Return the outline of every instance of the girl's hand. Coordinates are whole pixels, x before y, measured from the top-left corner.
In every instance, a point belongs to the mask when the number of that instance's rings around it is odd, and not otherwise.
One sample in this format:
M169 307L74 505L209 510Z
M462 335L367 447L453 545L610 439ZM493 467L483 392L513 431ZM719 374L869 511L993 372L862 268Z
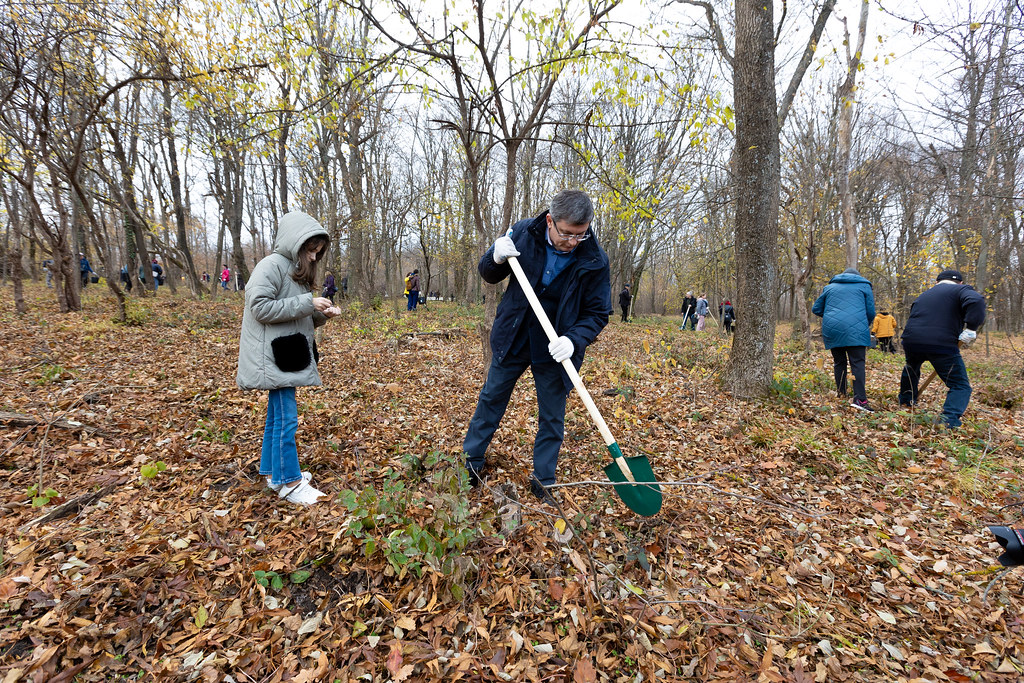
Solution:
M322 297L313 297L313 304L316 310L320 312L324 312L333 306L329 298Z
M341 314L341 309L337 306L332 306L325 311L324 310L324 315L329 318L332 318L336 316Z

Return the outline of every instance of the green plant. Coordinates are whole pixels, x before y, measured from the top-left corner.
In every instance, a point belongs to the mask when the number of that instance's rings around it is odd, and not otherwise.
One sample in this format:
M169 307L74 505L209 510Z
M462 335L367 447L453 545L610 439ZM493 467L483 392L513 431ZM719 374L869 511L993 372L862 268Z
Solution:
M113 322L131 327L141 327L148 323L152 315L151 309L147 306L134 299L126 299L125 304L125 319L123 323L119 320L115 319Z
M45 488L41 495L38 490L38 485L34 484L25 492L31 499L32 507L41 507L47 505L54 499L60 497L60 493L52 488Z
M215 421L211 422L204 419L199 419L192 435L193 438L211 442L230 443L232 436L230 430L221 427Z
M274 590L281 590L283 587L283 579L277 572L273 571L256 570L254 573L254 577L259 585Z
M799 402L801 398L801 392L790 378L776 375L773 379L770 386L770 390L772 397L788 404L794 404Z
M40 377L34 383L40 386L50 383L54 383L62 380L67 372L61 365L46 363L41 364Z
M156 461L158 462L143 464L140 468L140 474L143 478L152 479L156 477L158 473L165 471L167 469L167 465L162 461Z
M410 571L420 577L424 566L456 579L465 570L464 549L479 536L479 530L469 523L469 504L464 494L467 485L460 476L461 465L455 457L434 451L415 464L417 469L426 472L422 482L425 490L408 484L417 479L395 469L387 473L380 491L370 485L358 491L343 491L339 498L352 515L346 534L362 542L366 557L381 551L394 571L401 576ZM458 597L463 590L457 579L451 590ZM411 455L404 460L412 466Z

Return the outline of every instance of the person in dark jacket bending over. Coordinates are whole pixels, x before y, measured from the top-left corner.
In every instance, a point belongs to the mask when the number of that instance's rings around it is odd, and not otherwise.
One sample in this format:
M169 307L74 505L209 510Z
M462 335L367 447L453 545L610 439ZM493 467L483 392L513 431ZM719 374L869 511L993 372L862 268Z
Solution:
M508 257L516 256L559 337L550 344L515 276L511 278L497 311L490 338L492 361L463 445L471 485L476 486L486 473L485 453L502 418L517 380L529 367L532 371L538 399L538 432L534 443L532 493L543 501L550 502L550 494L545 487L555 483L557 461L563 439L566 398L573 384L559 363L569 358L579 370L586 350L608 322L611 309L609 260L590 227L595 213L590 198L579 190L562 190L551 201L549 210L534 218L521 220L512 227L511 234L499 238L480 260L478 270L485 281L495 284L511 276Z
M625 284L623 289L619 295L619 303L622 313L622 322L628 322L632 297L630 289L630 284Z
M978 330L985 320L986 303L984 297L964 282L962 274L958 270L947 269L938 274L937 284L919 296L913 303L901 338L906 360L901 377L899 401L903 407L917 404L920 369L924 361L929 361L948 389L940 420L953 430L961 425L961 418L967 407L972 391L964 362L960 353L960 344L969 345L975 341Z
M867 412L873 412L866 399L865 368L866 349L870 344L870 326L876 314L871 283L860 275L856 268L850 268L833 277L813 305L812 312L822 318L822 334L826 348L831 351L834 362L834 376L839 397L847 396L847 364L853 376L853 399L851 407Z

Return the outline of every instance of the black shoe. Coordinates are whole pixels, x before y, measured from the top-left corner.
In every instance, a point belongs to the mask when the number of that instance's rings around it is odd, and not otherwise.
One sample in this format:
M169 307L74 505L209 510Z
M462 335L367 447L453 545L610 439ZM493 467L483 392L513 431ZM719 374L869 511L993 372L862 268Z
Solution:
M540 482L535 479L531 479L531 493L543 503L551 505L557 505L551 491L543 486Z
M476 488L486 476L486 465L483 465L478 468L468 462L466 462L465 466L471 488Z

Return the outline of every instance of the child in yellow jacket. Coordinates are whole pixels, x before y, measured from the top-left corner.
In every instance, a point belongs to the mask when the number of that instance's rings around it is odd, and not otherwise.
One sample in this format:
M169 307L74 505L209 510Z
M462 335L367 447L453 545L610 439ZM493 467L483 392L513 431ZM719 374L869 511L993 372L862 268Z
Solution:
M870 331L878 340L878 347L881 351L895 354L896 352L893 341L897 324L895 317L886 311L882 311L877 314L872 324Z

